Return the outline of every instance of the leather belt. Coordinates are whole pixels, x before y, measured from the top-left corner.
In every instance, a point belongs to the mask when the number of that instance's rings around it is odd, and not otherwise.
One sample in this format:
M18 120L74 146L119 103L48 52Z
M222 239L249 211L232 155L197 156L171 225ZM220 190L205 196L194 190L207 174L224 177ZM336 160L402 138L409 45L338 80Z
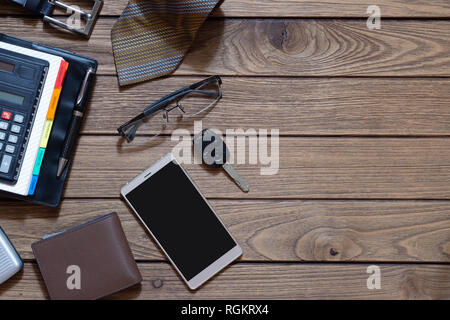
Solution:
M58 26L64 29L83 36L89 38L93 30L93 28L103 5L103 0L94 0L94 4L90 12L86 12L57 0L10 0L30 10L43 16L44 21L45 21ZM56 7L64 9L68 12L73 12L79 15L85 22L84 27L82 28L76 28L52 17L53 12Z

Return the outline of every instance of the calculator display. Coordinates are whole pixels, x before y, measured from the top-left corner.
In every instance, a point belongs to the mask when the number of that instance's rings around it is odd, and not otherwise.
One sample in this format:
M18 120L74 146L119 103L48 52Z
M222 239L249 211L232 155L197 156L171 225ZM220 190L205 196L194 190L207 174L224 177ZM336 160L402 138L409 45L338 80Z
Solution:
M15 66L12 64L1 61L0 62L0 71L14 72L13 71Z
M19 105L23 105L23 103L25 99L25 97L15 94L10 93L5 91L0 90L0 100Z

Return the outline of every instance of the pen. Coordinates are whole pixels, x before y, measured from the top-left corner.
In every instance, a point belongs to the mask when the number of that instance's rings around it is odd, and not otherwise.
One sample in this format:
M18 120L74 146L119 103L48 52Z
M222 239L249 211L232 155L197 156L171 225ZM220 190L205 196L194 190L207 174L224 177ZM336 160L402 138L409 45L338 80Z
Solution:
M91 75L95 73L94 68L89 68L86 73L78 95L68 132L65 138L62 151L60 155L58 164L57 177L59 178L62 174L67 164L75 144L76 140L82 121L85 107L83 103L85 98L88 85L87 85Z

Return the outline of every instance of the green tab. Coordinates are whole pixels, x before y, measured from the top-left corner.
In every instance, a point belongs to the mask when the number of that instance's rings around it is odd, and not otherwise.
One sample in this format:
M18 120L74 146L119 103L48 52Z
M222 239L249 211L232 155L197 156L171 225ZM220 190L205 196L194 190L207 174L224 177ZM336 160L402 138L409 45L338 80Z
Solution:
M33 171L33 175L39 176L40 170L43 160L46 148L39 148L38 154L36 160Z

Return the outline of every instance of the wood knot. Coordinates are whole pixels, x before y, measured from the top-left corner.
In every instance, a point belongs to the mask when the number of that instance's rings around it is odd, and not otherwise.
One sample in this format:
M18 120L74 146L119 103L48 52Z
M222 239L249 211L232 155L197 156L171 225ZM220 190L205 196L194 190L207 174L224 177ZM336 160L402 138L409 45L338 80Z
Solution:
M363 249L353 240L351 233L347 230L343 230L320 228L306 234L296 242L296 252L299 257L304 260L325 261L346 261L351 260L360 255Z
M335 256L339 254L340 253L333 248L331 248L330 251L330 255Z
M272 47L286 54L291 55L297 55L305 50L309 42L309 38L305 32L303 26L290 22L278 21L274 21L268 25L267 30L268 39Z

